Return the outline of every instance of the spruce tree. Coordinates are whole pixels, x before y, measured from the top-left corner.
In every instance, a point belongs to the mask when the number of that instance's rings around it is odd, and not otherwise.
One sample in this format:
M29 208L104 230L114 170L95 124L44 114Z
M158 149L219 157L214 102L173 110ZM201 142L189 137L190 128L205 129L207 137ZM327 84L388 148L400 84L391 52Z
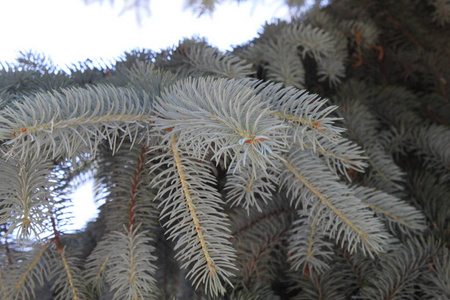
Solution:
M4 65L0 72L0 223L2 228L0 286L0 299L412 299L450 299L450 84L450 3L445 0L425 0L380 1L344 0L317 7L288 21L266 23L257 38L225 54L201 39L187 39L164 51L137 50L125 54L118 62L101 68L83 62L66 72L59 71L47 57L34 53L24 53L15 64ZM96 181L96 197L101 203L99 217L77 233L63 232L69 217L61 212L70 204L69 194L79 183L89 179ZM287 1L294 8L297 1ZM201 2L212 6L214 1Z

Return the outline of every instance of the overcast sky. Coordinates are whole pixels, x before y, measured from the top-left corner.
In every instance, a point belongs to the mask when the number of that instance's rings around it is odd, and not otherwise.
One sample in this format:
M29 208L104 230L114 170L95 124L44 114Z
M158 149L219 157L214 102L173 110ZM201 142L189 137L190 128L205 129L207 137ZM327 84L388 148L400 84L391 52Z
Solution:
M114 8L110 4L110 0L104 0L103 5L96 3L86 5L84 0L0 0L0 32L2 39L0 50L0 62L12 62L18 55L19 51L33 50L46 54L60 67L88 59L109 61L118 57L126 51L138 48L146 48L158 51L177 44L180 39L196 35L207 38L209 43L223 50L230 49L230 45L237 45L245 42L256 36L264 22L273 18L286 18L289 13L281 0L257 0L243 1L239 4L234 0L219 6L212 16L206 14L198 18L191 9L183 10L184 0L150 0L151 16L142 18L141 25L137 24L134 11L129 11L120 15L125 0L115 0Z
M236 0L231 0L219 6L212 16L206 14L200 17L190 10L183 10L184 0L151 0L150 16L142 18L140 26L136 21L134 10L120 15L124 0L115 0L115 6L111 7L110 0L105 0L103 5L96 3L88 5L82 0L0 0L0 35L2 40L0 44L0 62L13 62L20 52L32 50L49 56L56 65L62 67L88 59L95 61L111 61L118 58L126 51L145 48L157 51L177 44L182 38L195 36L206 37L210 44L222 50L230 50L232 45L239 45L255 37L265 22L275 18L288 18L288 11L281 0L256 0L242 1L238 4ZM92 181L79 189L73 197L73 212L75 216L71 229L81 229L88 220L95 217L97 213L96 206L92 200Z

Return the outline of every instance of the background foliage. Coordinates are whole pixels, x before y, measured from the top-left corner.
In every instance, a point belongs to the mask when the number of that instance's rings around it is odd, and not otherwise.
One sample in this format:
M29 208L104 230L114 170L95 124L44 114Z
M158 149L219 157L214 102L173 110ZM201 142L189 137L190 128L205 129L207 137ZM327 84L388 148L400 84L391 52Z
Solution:
M63 74L44 56L30 52L0 70L0 223L2 229L0 287L1 299L446 299L450 298L449 222L450 202L450 115L449 92L450 6L447 0L362 1L364 0L333 1L322 8L318 0L314 8L288 22L280 21L265 24L257 38L224 54L201 39L186 39L173 48L158 52L144 50L127 53L115 64L102 68L82 63ZM95 178L97 197L102 204L98 218L77 234L67 234L60 229L68 217L60 212L71 202L66 196L86 178ZM212 10L216 1L191 2L201 12ZM287 1L295 13L303 2Z

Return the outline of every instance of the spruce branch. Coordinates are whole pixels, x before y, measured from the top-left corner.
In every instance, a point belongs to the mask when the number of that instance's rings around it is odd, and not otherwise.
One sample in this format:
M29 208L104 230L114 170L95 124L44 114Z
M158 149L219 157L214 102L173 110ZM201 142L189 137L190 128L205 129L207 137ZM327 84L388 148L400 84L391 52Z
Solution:
M371 214L366 205L356 198L350 189L338 182L336 177L317 161L312 154L298 149L294 149L286 158L285 169L280 175L282 186L287 190L290 200L294 207L302 207L309 210L311 214L320 215L319 223L322 230L342 246L347 248L350 253L361 251L365 254L372 257L386 251L391 239L389 235L383 228L382 223Z
M166 56L160 55L156 57L156 62L157 66L173 70L178 76L183 77L193 76L197 77L204 76L210 76L230 78L241 78L249 76L253 73L250 66L237 57L230 53L221 53L217 48L209 46L204 40L186 39L178 45L176 49L165 51L171 56L169 61Z
M437 177L437 175L427 170L419 170L415 169L409 171L409 176L408 185L416 202L421 208L424 214L427 218L428 223L431 223L436 235L437 236L448 244L448 239L450 232L450 221L448 217L450 214L450 203L446 200L450 198L450 190L445 177Z
M330 141L325 138L321 138L317 141L321 147L316 149L317 155L323 160L324 160L329 169L335 174L345 175L350 182L349 170L354 170L360 172L364 172L366 167L368 166L364 150L358 145L353 142L342 137L334 138L334 141ZM313 149L313 145L307 144L306 143L301 145L306 149Z
M396 226L398 228L404 233L423 231L426 229L425 216L417 209L396 197L380 191L360 186L354 189L355 195L372 210L374 211L377 216L388 221L390 227Z
M423 277L423 284L420 285L430 299L432 297L435 299L444 299L450 297L450 256L448 248L441 248L432 258L432 263L428 268L429 272L424 272Z
M318 81L321 82L327 81L331 87L335 87L339 85L342 81L345 76L345 66L343 61L338 59L335 57L327 58L324 58L317 62L318 64L317 77L318 75Z
M16 263L14 268L8 270L7 274L3 274L5 277L5 281L2 288L2 292L4 300L12 299L16 300L23 299L35 299L35 289L37 285L42 286L47 279L48 281L50 270L46 267L49 260L48 248L52 244L48 243L42 245L35 245L31 252L22 251L20 257Z
M343 117L344 126L348 129L347 134L349 138L357 142L365 151L368 158L368 162L371 167L365 174L366 185L371 186L389 193L397 193L403 190L404 177L405 173L401 169L394 161L392 154L387 152L379 141L381 137L379 129L381 125L374 115L369 110L367 106L353 100L347 101L344 100L338 111Z
M149 236L150 232L141 229L141 224L137 224L136 227L132 226L129 228L124 225L121 232L117 231L112 232L105 236L88 258L83 276L88 284L93 287L94 293L102 295L105 290L109 291L113 294L112 299L157 299L158 291L156 284L155 273L156 275L154 248L152 245L152 240Z
M85 269L82 274L83 278L84 278L87 285L94 295L101 295L110 288L107 285L107 281L106 277L107 272L107 268L111 266L110 261L112 255L113 255L112 251L116 249L111 247L111 240L110 236L105 237L97 244L95 248L86 260Z
M371 145L375 144L379 132L379 128L381 127L380 123L366 105L355 100L349 100L346 94L343 94L333 100L340 105L337 111L342 118L342 123L347 130L345 133L348 137L355 141L364 148Z
M211 166L193 158L180 147L177 141L176 135L172 135L172 141L166 146L168 152L154 158L160 161L154 168L167 166L165 170L156 175L151 184L159 188L157 197L162 199L160 206L162 206L161 217L168 229L166 233L170 239L176 241L175 250L177 250L176 258L184 262L181 268L188 268L187 277L192 280L192 284L197 288L203 283L206 292L215 296L225 293L227 284L232 285L229 279L234 268L235 252L228 240L230 236L225 214L221 212L223 203L215 187L216 181L211 172Z
M450 129L443 126L436 125L432 125L418 128L412 132L412 143L411 147L415 150L417 155L424 157L428 169L429 168L435 168L442 169L442 173L450 172L450 148L447 146L450 142Z
M56 295L55 299L60 300L66 299L83 300L88 299L88 295L83 282L80 269L79 267L81 263L79 259L73 253L68 253L67 248L56 242L56 247L51 249L51 258L49 268L51 270L50 277L53 279L52 288Z
M234 78L239 78L246 77L252 74L251 68L247 65L242 63L243 62L232 54L221 54L216 48L205 45L193 45L187 52L186 54L189 64L196 69L205 73L204 75L217 75L221 77Z
M326 106L327 99L321 99L318 95L310 94L304 90L299 90L289 87L281 90L278 85L269 85L266 90L261 92L269 102L274 111L273 115L278 117L290 126L291 131L289 133L295 143L300 143L301 148L304 143L312 145L314 150L322 147L318 139L327 139L333 142L345 130L335 125L335 121L340 120L340 118L330 116L337 107L335 106Z
M293 272L291 276L294 283L293 289L301 289L301 292L293 299L304 300L314 299L335 300L344 300L349 299L349 296L354 289L355 285L354 277L350 270L340 257L336 257L336 261L331 268L322 273L313 272L304 274L300 272Z
M308 211L298 211L299 218L293 223L289 240L289 249L288 256L291 264L291 268L296 271L300 269L302 273L306 276L313 272L320 274L330 268L329 262L332 258L333 252L333 244L325 240L326 238L319 225L320 215L311 216Z
M329 56L333 54L335 50L336 42L335 38L330 34L322 29L308 25L304 26L303 24L292 24L288 26L282 31L283 39L289 43L301 48L301 54L303 58L307 55L311 55L315 60L319 60L323 57Z
M392 156L390 155L378 145L375 145L366 147L366 153L370 156L368 160L371 168L365 175L366 184L389 193L395 193L403 190L404 188L402 184L405 182L405 172L397 165L395 163Z
M434 6L434 11L432 15L432 20L442 26L444 26L450 23L450 5L448 1L442 0L434 0L432 1L428 1L430 5Z
M286 259L286 249L285 245L288 238L289 229L294 218L294 213L288 206L286 199L278 194L274 194L272 201L261 205L261 211L255 212L248 214L247 210L239 207L234 209L230 214L232 226L233 245L241 255L237 258L236 263L238 267L237 278L233 279L236 283L236 287L242 286L246 289L252 289L260 284L260 281L273 281L277 276L277 269L285 263Z
M273 158L278 158L287 146L285 126L281 121L273 117L271 109L255 93L251 87L258 83L247 80L233 80L205 78L183 80L168 90L155 105L154 109L157 116L154 120L154 129L165 132L163 139L169 142L173 135L177 135L177 144L203 161L208 153L213 153L212 159L218 162L225 161L226 165L235 163L236 170L247 163L257 168L266 169L266 165L271 165Z
M263 59L268 62L267 68L267 79L283 83L284 86L293 86L300 89L304 88L305 78L305 71L303 65L297 52L295 46L283 43L283 40L277 39L269 44Z
M134 224L141 224L147 229L154 228L156 223L156 216L158 211L154 202L156 192L152 190L149 184L152 179L150 172L150 164L148 164L150 156L147 152L147 147L142 145L136 145L131 149L131 143L125 143L123 149L121 149L113 156L112 151L102 147L98 158L99 167L95 175L98 193L104 196L99 201L105 200L100 216L107 232L116 231L121 231L124 225L130 226ZM108 193L100 192L108 190Z
M149 138L144 133L148 130L151 106L150 100L145 96L140 96L134 91L130 89L117 88L110 86L95 86L97 87L67 89L52 93L38 93L32 98L27 98L22 102L17 102L1 111L0 116L0 139L8 146L7 155L14 155L22 158L33 153L35 157L43 156L52 158L67 157L71 158L83 152L94 154L99 144L106 139L112 149L117 150L126 137L134 142Z
M248 166L241 168L240 172L231 173L227 174L227 181L224 189L227 193L227 198L231 202L231 206L241 206L245 208L250 215L250 209L256 209L261 212L261 203L265 204L272 199L272 193L274 193L276 189L276 182L273 182L274 179L278 170L275 168L270 168L265 172L255 174L252 172L253 168ZM232 165L231 170L235 169Z
M152 254L155 248L149 244L151 240L148 236L148 232L142 231L138 233L139 225L134 229L132 225L125 233L115 232L111 234L109 245L113 250L107 263L109 264L107 279L111 289L114 293L113 299L156 299L156 293L157 289L156 285L155 274L156 270L152 262L156 259Z
M378 299L402 299L405 297L413 297L413 299L419 299L417 294L418 286L421 281L420 275L427 266L430 258L433 254L432 241L416 240L409 240L403 245L398 247L396 251L392 252L387 258L387 263L383 265L383 268L375 271L375 276L373 276L366 286L362 288L361 295L363 298Z
M355 45L355 47L369 48L375 45L378 41L379 31L376 25L369 19L364 21L356 20L345 20L338 23L339 28L349 37L351 37L352 41Z
M0 210L0 224L8 224L8 229L5 235L15 231L17 240L23 242L27 241L31 237L37 238L48 228L49 222L50 212L54 206L52 190L56 182L56 178L52 172L53 167L49 161L43 161L26 157L25 160L18 160L11 158L7 160L0 158L0 193L2 200Z
M155 63L143 62L138 60L129 68L124 68L122 78L118 75L122 84L128 87L132 87L136 90L143 91L147 94L150 99L154 99L158 96L160 96L164 89L177 81L178 77L174 74L165 70L157 68ZM113 79L112 82L119 79Z

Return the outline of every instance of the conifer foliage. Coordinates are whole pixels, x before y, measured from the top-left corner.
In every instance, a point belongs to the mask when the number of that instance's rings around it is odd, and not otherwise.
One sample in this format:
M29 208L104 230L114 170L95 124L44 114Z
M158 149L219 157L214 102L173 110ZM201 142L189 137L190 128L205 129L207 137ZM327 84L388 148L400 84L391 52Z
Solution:
M443 0L365 1L364 0L331 1L325 8L319 5L290 21L266 23L257 38L224 54L201 39L187 39L172 48L157 53L145 50L128 52L117 63L101 68L83 62L66 73L58 70L46 57L33 53L24 54L16 64L4 65L0 72L0 224L2 231L0 246L0 299L381 299L450 299L450 100L450 29L450 4ZM69 217L61 212L71 203L67 196L83 180L94 180L101 213L83 230L74 234L63 231ZM290 6L297 7L304 1L287 1ZM214 0L202 3L213 8Z

